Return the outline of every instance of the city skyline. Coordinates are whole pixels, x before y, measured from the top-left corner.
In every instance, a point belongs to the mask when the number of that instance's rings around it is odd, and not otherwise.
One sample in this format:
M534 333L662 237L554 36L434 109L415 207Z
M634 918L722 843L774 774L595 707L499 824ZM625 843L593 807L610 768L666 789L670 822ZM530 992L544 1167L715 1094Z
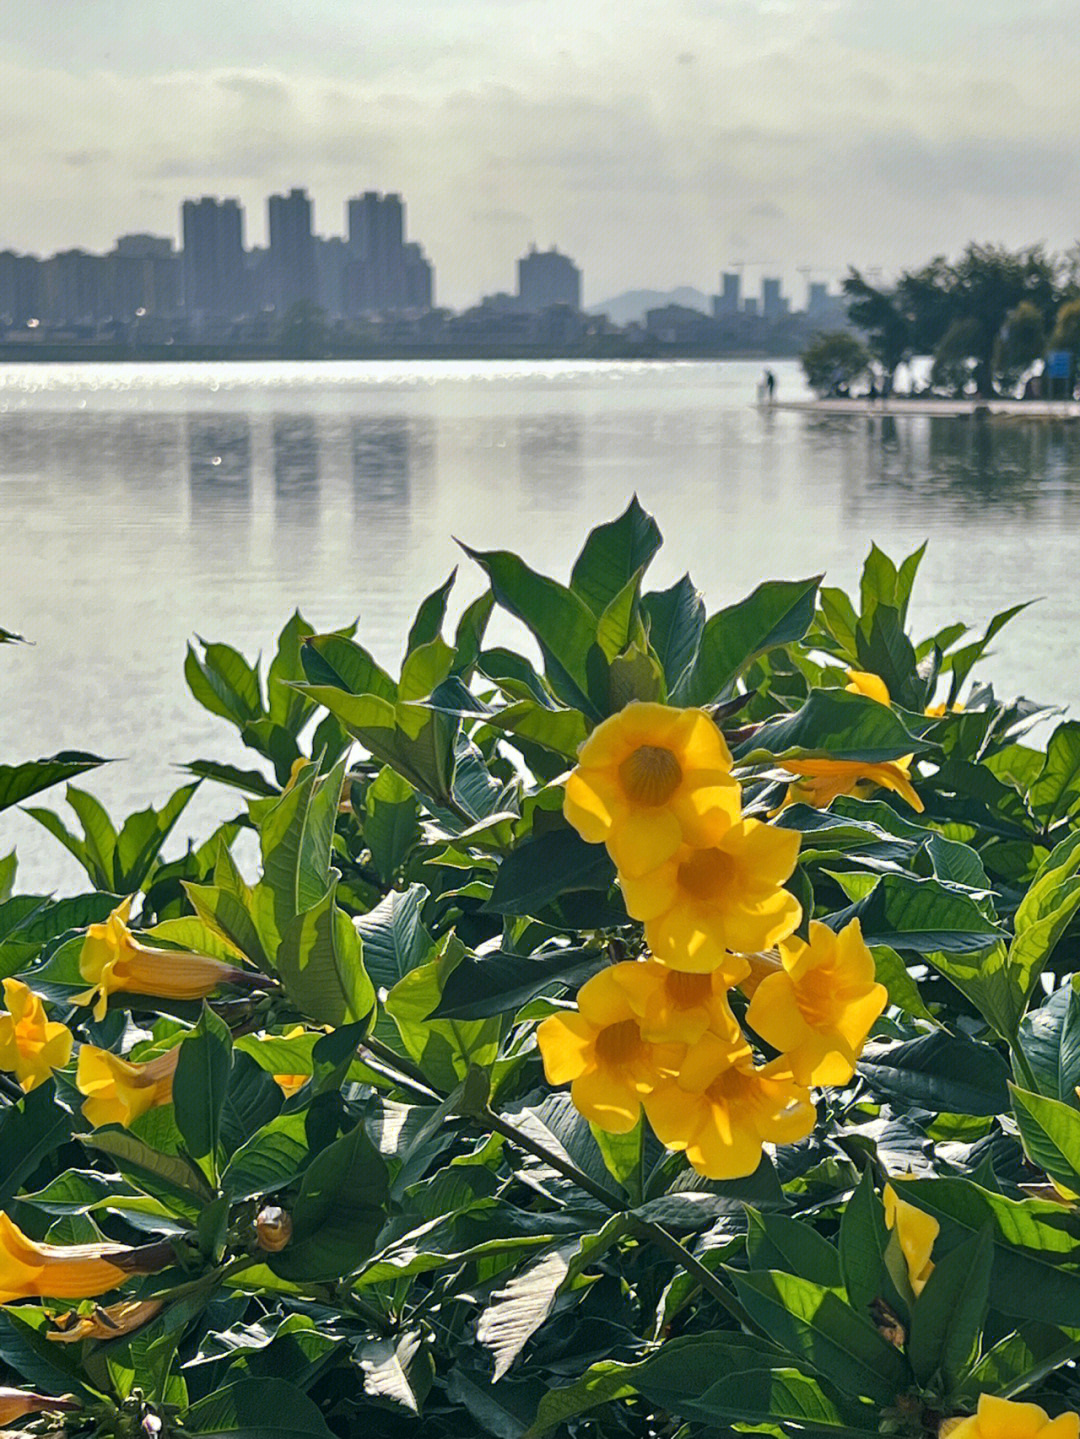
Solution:
M49 7L8 0L0 24L0 118L11 149L0 177L0 247L45 254L80 243L99 250L123 232L173 233L180 200L196 192L236 195L255 218L248 243L263 244L261 197L288 191L301 175L317 199L316 230L337 233L344 200L359 189L399 189L408 195L416 229L439 264L441 296L455 308L508 283L528 242L557 243L584 264L590 304L634 285L714 287L718 271L741 260L792 285L802 263L834 282L848 261L890 273L977 238L1014 245L1040 239L1061 250L1076 239L1080 105L1074 80L1080 49L1073 0L1035 0L1022 10L1005 0L912 1L900 14L883 0L671 0L659 44L653 4L602 0L407 0L385 13L344 0L263 0L257 24L248 10L225 16L202 1L56 0Z

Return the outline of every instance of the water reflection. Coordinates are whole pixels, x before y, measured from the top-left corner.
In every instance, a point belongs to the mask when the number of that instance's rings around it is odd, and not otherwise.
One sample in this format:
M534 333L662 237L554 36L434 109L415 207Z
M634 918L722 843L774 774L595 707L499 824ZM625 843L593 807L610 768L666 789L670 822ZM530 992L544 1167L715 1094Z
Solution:
M582 477L582 457L583 433L581 416L573 413L559 413L551 415L526 415L517 419L517 445L521 478L526 487L547 494L553 490L564 497L579 493Z
M241 414L211 414L188 413L186 419L190 492L193 508L206 506L207 523L212 525L224 502L231 516L250 512L252 481L252 431L248 416Z
M278 528L298 526L310 527L317 520L319 511L319 447L315 418L309 414L274 414L272 421L272 436L275 522Z
M357 417L351 421L349 436L352 476L356 512L359 517L370 507L384 511L410 507L418 484L424 491L430 487L435 465L435 428L426 417L395 416Z

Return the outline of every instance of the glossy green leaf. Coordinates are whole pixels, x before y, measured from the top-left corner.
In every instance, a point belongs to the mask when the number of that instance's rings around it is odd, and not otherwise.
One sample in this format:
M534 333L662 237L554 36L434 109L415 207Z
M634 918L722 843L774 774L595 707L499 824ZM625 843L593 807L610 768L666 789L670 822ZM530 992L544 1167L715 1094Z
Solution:
M616 520L598 526L591 531L574 566L571 578L571 590L582 599L592 613L599 618L615 598L634 577L644 571L662 543L662 536L653 518L643 510L635 494L625 511Z
M1080 1111L1066 1103L1010 1085L1014 1114L1026 1154L1033 1164L1074 1193L1080 1193Z
M868 763L879 763L925 752L931 747L910 732L897 714L887 707L863 695L835 689L813 689L805 703L791 715L785 715L762 724L736 753L741 763L776 763L786 757L811 757Z
M983 1325L987 1316L994 1249L990 1230L989 1226L961 1243L942 1258L936 1258L932 1272L914 1306L906 1351L916 1378L921 1385L928 1385L937 1375L946 1394L954 1393L963 1374L977 1354Z
M820 575L807 580L790 582L768 582L759 586L744 600L711 616L705 624L696 661L673 693L674 702L684 705L703 705L715 701L755 658L769 650L801 639L806 633L812 621Z
M199 1163L211 1180L216 1180L222 1109L232 1066L232 1042L230 1032L222 1020L204 1003L201 1017L194 1030L182 1043L173 1083L173 1099L176 1121L189 1155Z
M930 1110L979 1115L997 1115L1008 1106L1008 1069L1000 1054L993 1047L938 1029L915 1040L899 1043L871 1042L865 1047L857 1069L877 1096L911 1103Z

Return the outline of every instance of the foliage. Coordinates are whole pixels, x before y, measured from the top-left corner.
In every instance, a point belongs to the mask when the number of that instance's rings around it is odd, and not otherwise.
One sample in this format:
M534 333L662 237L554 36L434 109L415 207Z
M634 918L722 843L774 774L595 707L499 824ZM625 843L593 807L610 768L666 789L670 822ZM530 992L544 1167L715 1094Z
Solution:
M1012 252L1004 247L971 243L955 261L939 256L918 270L902 272L893 288L871 286L856 269L844 281L850 319L865 335L888 376L909 354L934 355L938 367L933 383L957 389L969 368L979 396L994 396L999 386L1011 389L1022 371L1044 353L1043 337L1052 327L1059 306L1076 298L1074 267L1069 258L1049 256L1040 244Z
M870 355L865 345L849 332L839 331L816 334L800 358L809 385L820 395L837 392L840 386L849 387L866 373L870 363Z
M922 550L897 563L875 546L854 597L815 578L765 584L710 616L688 577L660 592L642 589L660 534L638 503L590 535L566 584L501 551L473 555L487 588L447 625L453 575L421 605L396 676L344 631L318 635L294 615L267 672L220 643L193 645L185 671L195 699L238 732L257 768L192 761L193 775L235 795L237 819L172 859L162 853L182 799L115 824L83 790L68 790L84 834L37 816L86 866L90 890L62 898L17 893L15 859L0 861L0 976L24 983L75 1038L70 1062L35 1061L33 1088L0 1075L0 1402L43 1434L346 1435L707 1437L727 1433L930 1436L988 1396L1029 1399L1053 1415L1080 1408L1080 1098L1080 724L1064 720L1038 749L1027 732L1051 712L975 680L1008 610L973 635L962 623L913 637L907 614ZM698 846L753 821L796 861L769 913L782 915L780 955L731 955L702 1025L740 1029L744 1072L800 1064L802 1136L771 1139L752 1174L707 1178L669 1104L660 1123L590 1123L544 1066L537 1033L574 1032L579 988L646 973L643 924L629 917L653 831L619 810L616 865L580 816L615 761L582 741L637 724L635 702L660 715L700 709L708 745L687 737L684 756L711 754L718 800L699 776L670 812L727 817ZM863 1000L879 1016L845 1068L813 1036ZM0 772L16 802L100 761L69 756ZM496 603L531 629L540 662L485 640ZM790 1005L812 956L836 982L801 1029ZM241 829L258 841L258 864L244 874L232 851ZM98 1126L83 1112L91 1070L105 1075L92 1115L128 1120ZM95 961L107 1007L87 1003L87 954ZM687 1057L676 1054L668 1078L689 1086ZM833 794L806 786L826 763ZM563 802L575 766L579 808Z

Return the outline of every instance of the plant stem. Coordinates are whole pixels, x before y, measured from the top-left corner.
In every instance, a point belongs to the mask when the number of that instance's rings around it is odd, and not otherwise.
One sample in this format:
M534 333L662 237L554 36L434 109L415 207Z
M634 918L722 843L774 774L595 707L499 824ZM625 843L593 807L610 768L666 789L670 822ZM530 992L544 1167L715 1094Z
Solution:
M625 1212L625 1206L618 1196L583 1172L567 1158L562 1157L520 1130L486 1105L477 1115L479 1119L523 1149L540 1159L615 1213Z
M660 1248L665 1250L690 1276L740 1324L752 1331L757 1327L739 1302L733 1298L719 1278L714 1274L673 1235L657 1223L638 1219L635 1215L633 1219L634 1226L641 1236L649 1239Z
M369 1036L358 1049L358 1057L376 1072L391 1080L402 1088L411 1090L426 1102L440 1102L446 1097L434 1089L418 1068L372 1036ZM377 1057L374 1063L372 1057Z

